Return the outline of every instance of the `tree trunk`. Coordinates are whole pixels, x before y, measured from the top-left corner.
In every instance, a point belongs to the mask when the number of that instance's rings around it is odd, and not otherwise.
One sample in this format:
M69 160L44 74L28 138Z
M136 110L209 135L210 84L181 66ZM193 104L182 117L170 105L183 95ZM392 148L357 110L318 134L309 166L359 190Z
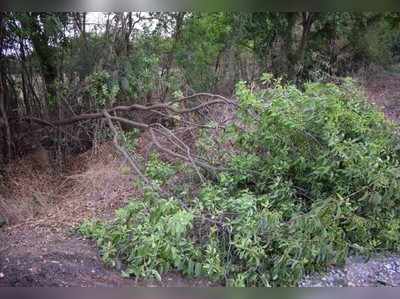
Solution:
M286 67L288 80L291 81L295 78L296 74L295 66L293 63L294 59L295 61L293 50L293 38L296 21L297 17L297 13L287 13L286 17L287 21L288 25L287 23L286 33L284 37L284 44L283 42L285 56L287 65Z
M31 104L29 98L28 98L26 74L25 70L26 70L25 62L26 58L24 47L22 40L20 40L20 54L22 70L21 69L22 89L23 99L26 112L27 115L31 115L32 111L31 110Z
M296 70L296 76L300 73L304 66L304 61L306 48L308 43L310 31L311 31L311 27L314 21L314 13L307 12L303 12L302 15L302 34L300 42L297 51L295 55L295 63L296 67L295 72ZM297 78L292 78L295 79Z
M33 33L30 35L33 47L40 62L43 78L45 82L48 98L48 103L56 97L56 87L55 85L57 77L56 57L55 53L55 49L49 45L49 39L47 35L43 32L39 23L39 19L43 18L42 13L29 13L27 19L22 19L22 25L27 31Z
M8 119L8 116L6 106L6 81L4 77L5 73L5 67L4 63L5 63L3 55L4 44L5 34L5 27L3 13L0 12L0 132L2 132L2 137L3 141L0 143L3 145L1 149L2 153L2 159L5 164L10 160L11 156L11 143L12 145L11 136L11 131Z
M8 120L8 116L6 108L6 90L4 84L5 84L3 76L3 71L1 71L0 78L0 116L1 118L0 127L3 127L3 139L4 141L2 142L3 146L2 153L3 151L3 162L5 163L9 162L12 157L12 138L10 125Z
M181 36L183 24L184 17L186 13L184 12L179 12L175 17L175 28L172 38L173 36L173 44L167 56L166 62L164 68L162 72L162 76L165 81L168 81L170 75L170 71L173 63L174 61L174 57L177 46ZM162 101L164 102L169 90L168 84L165 88L161 97Z
M300 40L297 47L292 46L295 44L294 38L294 31L296 26L296 22L298 18L298 13L288 13L287 17L288 25L287 31L284 44L285 46L286 56L288 65L287 68L288 80L292 82L296 82L298 75L304 66L305 54L307 47L312 25L315 19L315 13L307 12L303 12L301 16L302 16L302 31L301 35Z

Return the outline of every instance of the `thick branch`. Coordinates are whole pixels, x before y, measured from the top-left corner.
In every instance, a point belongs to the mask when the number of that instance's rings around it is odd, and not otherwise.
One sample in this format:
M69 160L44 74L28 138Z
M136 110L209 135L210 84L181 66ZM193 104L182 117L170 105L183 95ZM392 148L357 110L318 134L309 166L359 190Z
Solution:
M127 106L117 106L113 108L107 110L107 113L120 112L124 111L127 112L137 110L143 111L147 111L168 110L176 114L183 114L188 113L195 112L204 108L211 105L220 104L225 104L236 105L236 103L221 96L204 93L200 93L185 97L184 97L172 103L180 102L188 100L196 97L203 96L211 97L216 99L198 105L192 108L184 109L177 109L173 107L170 103L160 103L152 105L147 106L138 104ZM43 125L50 126L63 126L72 124L78 122L88 120L93 120L97 119L104 118L104 112L99 112L97 113L93 113L81 114L71 118L59 121L51 122L33 117L24 117L25 120L30 120ZM135 122L124 119L118 117L112 116L111 118L115 120L121 121L126 123L129 122L129 124L137 128L148 128L147 124L139 123Z

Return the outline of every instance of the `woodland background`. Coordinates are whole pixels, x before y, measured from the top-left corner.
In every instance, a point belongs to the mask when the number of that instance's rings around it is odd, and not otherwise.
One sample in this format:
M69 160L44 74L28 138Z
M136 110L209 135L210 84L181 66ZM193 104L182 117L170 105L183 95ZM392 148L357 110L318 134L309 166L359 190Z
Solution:
M1 12L0 20L0 160L3 164L40 146L50 150L60 167L65 156L88 149L96 141L100 121L91 121L86 118L57 126L57 122L67 120L84 113L94 113L117 105L148 104L167 101L177 95L190 95L200 92L208 92L231 96L236 83L241 80L250 82L259 79L263 73L267 72L299 86L308 81L335 81L335 77L356 74L362 77L374 72L374 68L385 67L395 64L400 58L400 38L399 27L400 17L398 13L354 13L346 12L324 13L305 12L287 13L268 12L252 13L199 13L181 12L147 13L133 12L104 14L97 23L91 13ZM142 112L133 117L139 122L151 123Z

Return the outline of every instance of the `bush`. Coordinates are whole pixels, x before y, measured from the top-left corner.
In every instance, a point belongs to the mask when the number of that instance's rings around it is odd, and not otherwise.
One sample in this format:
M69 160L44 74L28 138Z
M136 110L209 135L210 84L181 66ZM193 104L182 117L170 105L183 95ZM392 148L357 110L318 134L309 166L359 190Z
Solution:
M250 91L244 83L239 83L237 89L239 121L230 125L225 138L235 142L237 154L230 159L218 181L205 184L197 196L187 198L177 195L166 199L148 190L142 200L136 200L117 212L117 219L111 223L88 222L81 227L81 233L97 240L105 260L113 265L119 259L127 266L123 273L128 276L161 278L162 274L173 269L188 275L205 276L212 280L234 286L294 286L307 272L323 270L326 266L343 264L349 254L368 254L381 251L398 251L400 243L400 195L399 138L395 127L370 105L352 82L347 80L340 86L316 83L306 85L304 92L292 86L283 86L278 82L267 82L272 88L256 92ZM151 167L153 173L159 173L154 162Z
M81 226L80 231L87 236L96 238L100 246L104 261L114 266L121 260L129 264L123 273L124 276L153 277L160 279L160 274L175 268L183 268L189 256L195 252L194 244L184 238L192 226L193 215L180 207L177 201L160 199L157 195L147 191L142 202L136 201L130 203L124 208L117 211L115 222L110 225L103 225L97 222L87 222Z

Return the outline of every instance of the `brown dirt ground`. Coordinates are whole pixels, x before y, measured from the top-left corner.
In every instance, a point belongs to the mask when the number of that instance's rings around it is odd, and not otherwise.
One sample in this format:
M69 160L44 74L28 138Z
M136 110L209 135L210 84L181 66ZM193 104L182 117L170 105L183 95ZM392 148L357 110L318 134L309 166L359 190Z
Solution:
M387 117L397 122L400 122L400 73L396 72L380 72L371 76L366 80L363 83L370 101L380 107Z
M5 203L0 208L0 212L8 218L9 225L0 230L0 286L21 286L25 287L42 286L160 286L209 286L208 281L199 279L187 279L174 272L165 276L162 282L127 279L122 278L117 272L106 267L102 262L94 243L77 236L74 230L83 220L92 218L111 219L116 209L123 206L136 196L140 196L140 192L133 187L134 178L114 150L111 144L104 144L97 149L96 153L90 151L72 159L67 166L67 173L60 175L37 171L32 164L29 156L8 165L6 189L2 191Z

